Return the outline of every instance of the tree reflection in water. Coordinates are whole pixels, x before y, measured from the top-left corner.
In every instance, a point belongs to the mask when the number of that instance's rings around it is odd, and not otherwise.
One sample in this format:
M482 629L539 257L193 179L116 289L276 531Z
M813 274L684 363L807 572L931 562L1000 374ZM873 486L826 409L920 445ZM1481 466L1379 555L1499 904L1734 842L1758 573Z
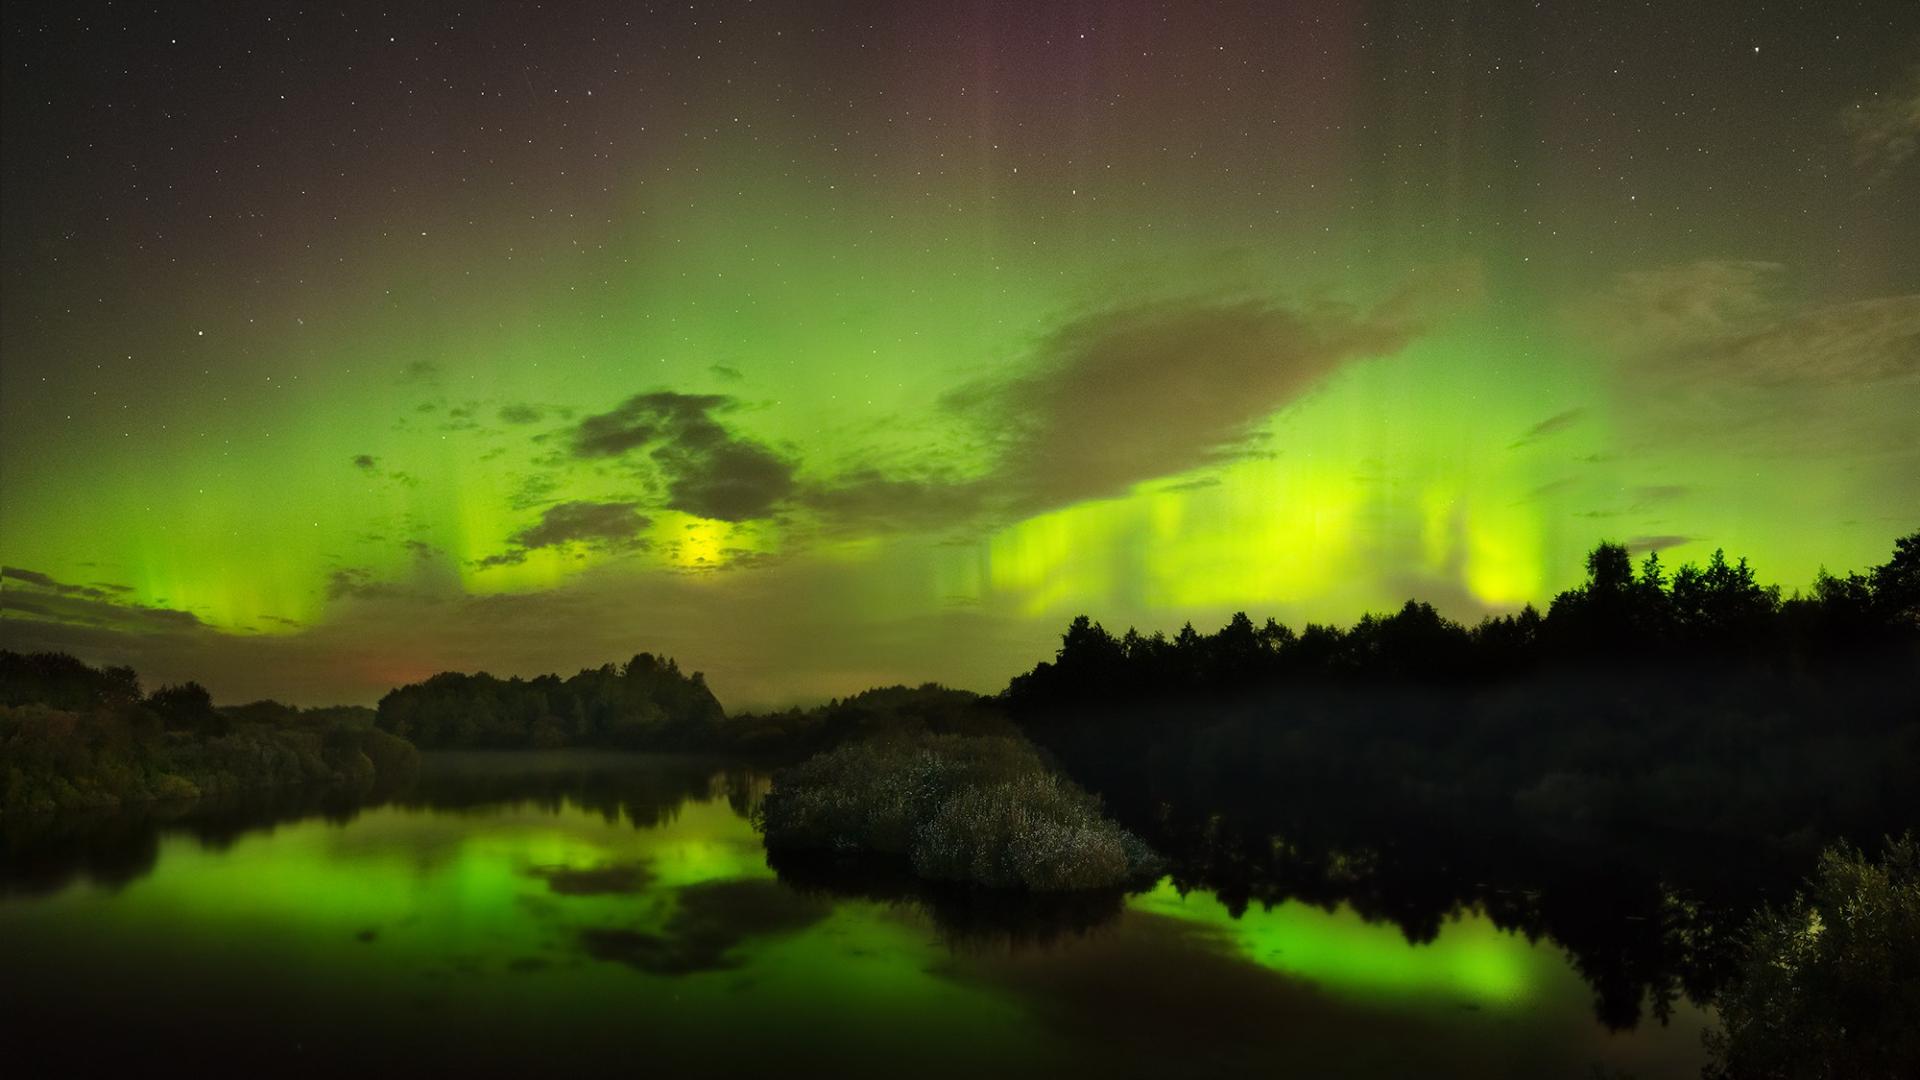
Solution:
M1211 893L1232 916L1294 902L1331 912L1347 908L1368 922L1393 924L1410 944L1432 943L1452 917L1479 912L1500 929L1560 946L1593 992L1595 1016L1610 1029L1631 1029L1647 1015L1664 1022L1681 999L1705 1002L1728 972L1735 932L1762 898L1779 894L1798 870L1789 859L1754 860L1750 853L1677 851L1666 859L1587 861L1486 838L1422 830L1407 823L1341 821L1304 814L1233 815L1199 802L1162 801L1147 809L1111 783L1103 793L1118 815L1169 859L1173 889ZM292 789L122 813L8 821L1 836L0 894L46 896L79 882L116 890L153 871L165 834L184 834L217 851L252 833L315 816L342 825L375 806L476 816L509 808L555 813L572 806L642 830L672 821L688 801L720 799L746 818L769 783L764 772L702 758L562 752L550 755L433 754L417 782L399 791ZM908 906L923 913L949 948L971 951L1045 949L1098 932L1128 911L1131 893L1118 889L1038 896L922 881L902 865L883 861L786 855L768 861L792 902L721 896L715 902L816 919L824 899L856 899ZM732 939L721 941L690 908L687 925L657 941L584 942L590 954L651 970L722 966ZM619 895L624 868L610 866L551 871L549 888L568 895ZM734 926L740 919L715 918L711 926Z

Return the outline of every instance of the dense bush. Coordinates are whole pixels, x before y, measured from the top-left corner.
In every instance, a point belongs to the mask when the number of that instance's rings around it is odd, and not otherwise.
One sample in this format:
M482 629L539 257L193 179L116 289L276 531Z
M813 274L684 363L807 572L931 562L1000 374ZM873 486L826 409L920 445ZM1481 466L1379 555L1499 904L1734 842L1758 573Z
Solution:
M418 751L407 741L371 728L368 710L299 710L269 702L216 710L207 691L193 683L164 688L142 701L136 675L129 669L95 669L64 654L19 655L0 651L0 806L0 813L10 816L73 809L110 809L140 803L313 783L367 786L402 782L418 771Z
M418 770L418 753L409 743L378 731L342 729L324 732L238 724L222 736L156 730L150 718L135 710L75 713L38 706L0 707L0 813L11 815L78 809L113 809L133 804L302 784L346 784L363 787L404 780Z
M586 669L565 680L550 674L528 679L448 672L388 692L379 703L376 726L425 748L553 748L572 746L657 750L708 749L725 713L699 673L683 674L674 660L641 653L624 665Z
M839 853L905 857L922 877L1036 891L1062 891L1109 887L1154 871L1156 860L1143 843L1105 818L1096 799L1045 767L1031 746L1011 737L941 736L864 741L822 753L779 775L756 816L769 848L826 850Z
M883 735L912 736L938 734L969 735L1013 735L1017 733L995 700L928 682L917 687L899 685L875 688L813 708L726 717L718 729L717 749L765 760L795 760L838 745Z
M1722 1028L1708 1038L1714 1059L1707 1075L1722 1078L1890 1080L1920 1075L1920 844L1910 835L1890 843L1878 864L1844 843L1825 852L1808 890L1783 909L1762 911L1751 927L1747 955L1716 999Z
M10 651L0 651L0 705L40 704L62 710L83 710L103 705L140 701L142 696L137 674L128 667L93 667L70 655L59 653L22 654Z

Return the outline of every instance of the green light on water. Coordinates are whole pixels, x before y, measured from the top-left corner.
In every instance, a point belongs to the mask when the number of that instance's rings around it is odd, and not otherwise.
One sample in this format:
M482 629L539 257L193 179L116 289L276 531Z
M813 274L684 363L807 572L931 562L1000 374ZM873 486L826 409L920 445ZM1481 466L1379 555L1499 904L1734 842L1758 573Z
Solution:
M1464 918L1449 924L1432 943L1411 946L1396 927L1388 923L1369 924L1348 907L1330 912L1292 901L1264 910L1253 907L1236 920L1216 897L1196 892L1183 897L1168 880L1151 891L1133 900L1133 909L1204 924L1251 962L1346 993L1368 997L1414 998L1439 995L1467 999L1477 1005L1514 1008L1529 1001L1548 961L1530 943L1499 930L1482 918Z

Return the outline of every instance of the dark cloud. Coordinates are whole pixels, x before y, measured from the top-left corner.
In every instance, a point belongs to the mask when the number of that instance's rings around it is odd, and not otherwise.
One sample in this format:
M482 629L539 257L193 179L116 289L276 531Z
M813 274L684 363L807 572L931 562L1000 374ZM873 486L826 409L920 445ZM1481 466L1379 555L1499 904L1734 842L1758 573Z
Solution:
M1656 552L1694 542L1697 538L1681 535L1650 535L1634 537L1627 542L1627 547L1634 552Z
M764 447L751 442L734 440L698 446L682 441L655 449L653 456L667 476L668 506L701 517L734 522L766 517L793 489L793 464Z
M1632 488L1630 492L1634 508L1643 508L1651 504L1674 500L1690 494L1692 490L1691 486L1675 484L1664 484L1660 485L1643 485Z
M709 574L760 569L778 565L786 561L788 556L780 552L764 551L732 546L723 547L710 554L694 554L689 559L687 548L675 542L667 547L669 569L682 574Z
M497 414L500 420L509 424L524 425L538 422L546 415L540 407L526 404L509 404L501 408Z
M486 431L476 418L480 405L472 401L447 408L445 414L446 420L437 427L440 432Z
M1524 498L1516 501L1516 505L1534 500L1548 497L1568 490L1578 485L1579 481L1574 478L1568 477L1554 480L1538 485L1530 490Z
M512 538L517 545L530 549L555 546L572 542L595 543L623 543L631 541L649 521L638 513L636 503L575 501L559 504L545 511L539 523L515 534Z
M187 611L138 603L128 600L132 588L120 585L81 585L59 581L44 573L17 567L0 568L0 620L37 621L141 635L199 630L206 628L197 615Z
M1594 519L1603 519L1648 512L1656 509L1663 504L1681 499L1693 493L1695 489L1689 485L1673 484L1633 486L1624 492L1626 500L1623 505L1612 508L1595 509L1576 513L1575 516Z
M714 364L709 366L708 370L717 377L729 381L740 381L744 379L744 375L737 369L726 365Z
M381 460L373 454L356 454L349 461L357 469L372 478L381 479L406 487L416 487L420 484L418 478L402 470L392 469L383 471Z
M644 447L664 481L666 507L702 517L734 522L767 517L794 490L793 463L761 444L735 435L713 417L736 407L735 399L722 395L690 395L662 391L636 395L609 412L584 418L571 432L568 451L577 459L619 458Z
M1574 408L1553 415L1533 425L1517 440L1510 445L1510 449L1523 447L1575 426L1585 418L1588 411L1584 408Z
M479 566L509 565L524 561L528 551L576 544L592 550L610 551L631 550L646 546L640 533L652 522L638 512L638 504L633 502L606 502L572 501L547 508L538 522L512 535L509 550L480 560Z
M806 490L802 498L834 526L856 530L875 528L938 529L968 521L983 513L991 487L989 482L934 472L919 476L890 475L876 468L863 468L839 475L829 484Z
M65 596L77 596L105 600L112 598L108 591L99 587L70 584L59 582L45 574L23 568L9 567L0 567L0 580L9 580Z
M325 596L330 600L392 596L396 594L396 587L376 579L370 569L359 567L344 567L335 569L329 574L325 588Z
M1196 491L1217 487L1222 483L1218 477L1204 476L1188 480L1167 484L1154 489L1158 492L1170 493Z
M1140 482L1276 452L1265 443L1261 425L1345 363L1395 354L1422 331L1439 296L1470 292L1472 282L1451 278L1405 292L1369 313L1335 305L1291 310L1260 300L1200 300L1135 304L1087 315L1062 326L1041 343L1026 373L965 387L942 400L948 412L985 438L995 463L985 474L962 478L943 476L939 467L885 472L865 468L809 490L804 500L832 520L910 527L962 523L979 516L1017 518L1086 500L1122 495Z
M368 567L355 565L337 566L327 574L323 593L329 601L397 601L423 605L440 605L459 591L460 580L457 568L440 549L423 539L407 538L397 542L411 557L408 564L381 574Z
M1041 347L1038 368L1031 374L962 391L949 399L952 408L983 413L1011 435L998 476L1018 513L1035 512L1087 499L1119 495L1140 481L1246 457L1256 446L1255 427L1346 360L1390 354L1412 337L1405 325L1374 325L1345 313L1304 316L1255 301L1232 304L1154 305L1099 313L1061 328Z
M441 372L438 365L425 361L415 361L403 366L398 381L402 385L437 385Z
M571 452L578 459L616 457L661 440L668 425L674 421L693 422L707 418L710 410L726 407L732 399L719 395L688 395L662 391L633 396L608 412L586 417L572 431Z
M514 510L527 510L550 503L561 485L561 477L549 473L534 472L519 477L517 484L507 497L507 505Z

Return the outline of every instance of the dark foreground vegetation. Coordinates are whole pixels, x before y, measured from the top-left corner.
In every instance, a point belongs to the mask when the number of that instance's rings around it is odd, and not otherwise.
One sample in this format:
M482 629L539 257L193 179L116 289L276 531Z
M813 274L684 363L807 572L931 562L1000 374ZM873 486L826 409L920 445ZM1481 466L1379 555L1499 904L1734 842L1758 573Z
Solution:
M717 733L717 747L728 753L766 762L792 761L842 745L878 737L915 738L934 735L1019 737L1020 733L994 699L928 682L915 688L899 685L872 689L813 708L730 716Z
M536 749L583 748L720 753L767 761L790 761L868 736L910 734L1014 735L1015 729L991 698L936 685L878 687L816 708L727 716L700 672L683 673L674 659L640 653L623 665L608 664L564 678L550 673L529 679L448 672L391 691L380 700L374 724L425 749Z
M115 809L137 804L305 784L347 785L362 789L403 779L419 767L413 745L373 728L371 711L360 708L301 710L270 701L217 709L207 691L195 683L164 687L143 696L135 672L126 668L96 669L66 655L0 652L0 814L11 816L83 809Z
M1722 1028L1708 1036L1713 1060L1706 1073L1710 1080L1857 1078L1861 1080L1894 1080L1920 1074L1920 846L1910 834L1885 844L1884 858L1876 863L1844 843L1824 852L1808 888L1783 907L1761 911L1746 931L1746 952L1716 999Z
M674 660L641 652L624 665L586 669L567 679L551 674L528 679L448 672L391 691L380 700L376 724L383 730L409 740L424 749L550 749L576 747L660 750L710 749L724 712L700 673L683 674Z
M1045 766L1029 744L1013 737L938 736L868 740L827 751L784 773L761 804L757 821L771 850L808 850L838 854L904 858L922 878L1043 892L1095 889L1151 879L1160 864L1143 842L1103 817L1098 800Z
M1588 582L1557 597L1544 617L1529 610L1466 628L1417 603L1344 629L1310 626L1298 634L1271 621L1258 629L1242 614L1217 633L1116 637L1082 617L1069 626L1056 659L1014 679L1000 699L1022 730L1050 749L1085 786L1167 827L1239 832L1255 845L1286 830L1288 807L1306 805L1338 819L1445 822L1462 831L1642 850L1664 838L1721 838L1793 848L1809 858L1827 838L1897 833L1915 820L1920 762L1920 533L1902 539L1888 564L1841 579L1822 574L1811 595L1786 598L1756 583L1744 560L1666 574L1652 555L1635 575L1622 548L1604 543L1588 558ZM1169 818L1153 808L1170 803L1185 809Z

